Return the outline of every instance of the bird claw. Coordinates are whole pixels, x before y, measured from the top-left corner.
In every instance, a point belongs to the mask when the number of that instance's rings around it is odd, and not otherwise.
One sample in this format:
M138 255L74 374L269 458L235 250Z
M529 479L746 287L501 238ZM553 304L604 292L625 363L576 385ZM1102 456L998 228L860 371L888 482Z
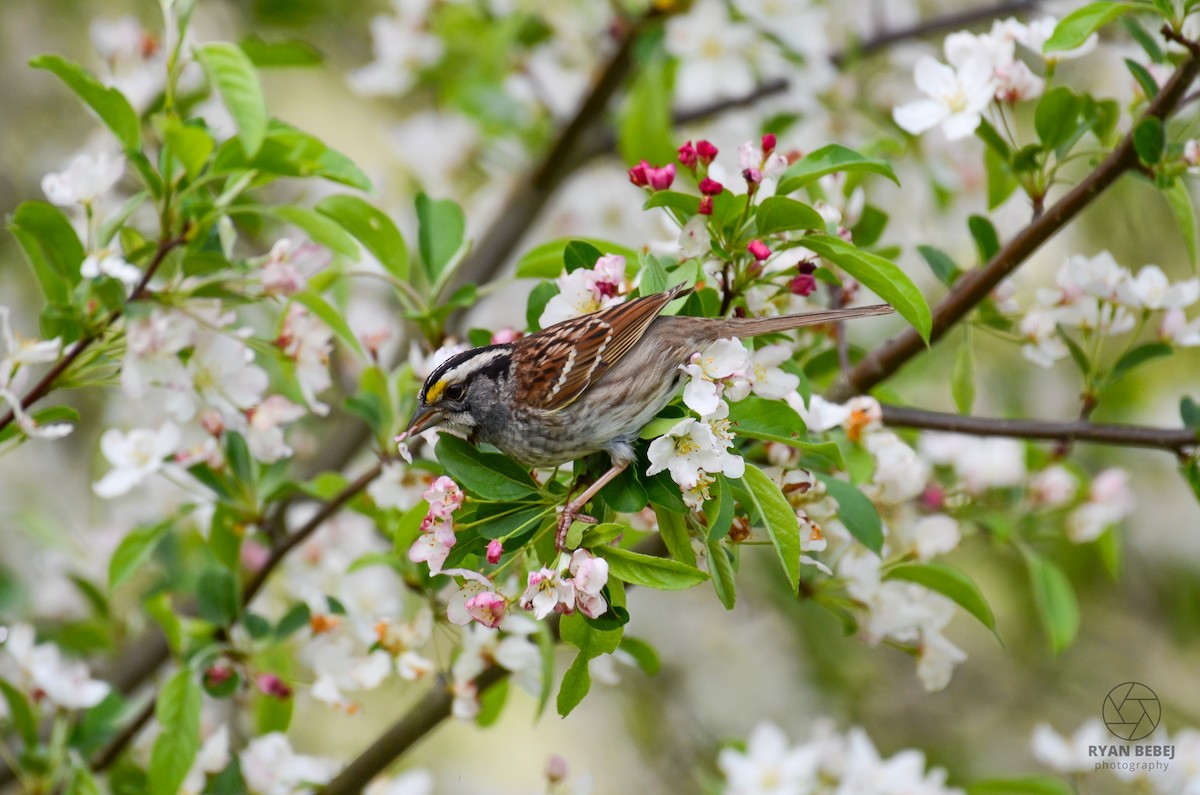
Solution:
M556 550L561 552L566 550L566 540L572 523L577 520L592 524L598 523L597 519L591 516L579 513L582 506L576 506L569 504L564 507L559 517L555 542Z

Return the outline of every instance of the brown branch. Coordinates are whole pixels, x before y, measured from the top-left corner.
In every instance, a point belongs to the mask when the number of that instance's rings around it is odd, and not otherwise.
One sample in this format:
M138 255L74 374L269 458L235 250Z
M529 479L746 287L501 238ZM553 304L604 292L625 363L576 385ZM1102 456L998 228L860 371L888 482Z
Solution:
M1088 442L1120 446L1160 449L1183 455L1186 450L1200 446L1200 437L1195 429L1181 428L1161 428L1123 424L1094 423L1082 420L1060 421L990 418L929 411L899 406L884 404L882 418L885 425L950 432L978 436L995 436L1064 442Z
M983 267L965 273L934 309L930 344L936 342L985 299L998 284L1010 275L1038 249L1126 172L1137 168L1139 160L1132 140L1135 124L1110 155L1091 173L1055 204L1019 232ZM828 393L832 400L842 400L869 389L885 380L926 348L925 342L915 330L909 329L886 343L859 362L846 378L840 380ZM1200 71L1200 46L1189 41L1189 54L1151 104L1143 118L1153 117L1164 121L1173 113Z
M27 409L51 391L55 383L84 352L94 343L101 338L123 313L121 308L113 311L98 329L80 338L71 347L20 401L22 409ZM145 294L148 283L171 250L185 242L182 236L177 238L160 240L154 256L139 282L126 300L126 303L138 300ZM15 418L15 412L11 409L0 418L0 431L8 426Z

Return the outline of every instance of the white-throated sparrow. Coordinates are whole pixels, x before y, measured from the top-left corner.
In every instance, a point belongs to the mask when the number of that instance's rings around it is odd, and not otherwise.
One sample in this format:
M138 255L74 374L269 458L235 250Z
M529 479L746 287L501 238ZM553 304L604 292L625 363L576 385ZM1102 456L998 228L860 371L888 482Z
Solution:
M621 473L635 458L633 443L644 426L673 398L684 374L680 367L691 355L719 338L750 337L853 318L891 313L887 304L775 317L745 318L709 318L659 315L670 302L691 292L682 284L666 292L651 295L559 323L513 342L476 348L451 357L430 373L419 394L419 404L406 433L412 434L437 425L465 434L471 442L488 442L527 467L556 466L594 452L608 451L613 467L565 507L559 521L557 539L560 550L572 520L604 485Z

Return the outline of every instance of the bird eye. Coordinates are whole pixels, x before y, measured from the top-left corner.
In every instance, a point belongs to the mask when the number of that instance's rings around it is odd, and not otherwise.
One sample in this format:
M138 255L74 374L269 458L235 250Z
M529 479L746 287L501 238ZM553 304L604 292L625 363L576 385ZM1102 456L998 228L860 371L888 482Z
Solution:
M455 401L462 399L465 391L463 384L452 384L445 389L445 397L450 400Z

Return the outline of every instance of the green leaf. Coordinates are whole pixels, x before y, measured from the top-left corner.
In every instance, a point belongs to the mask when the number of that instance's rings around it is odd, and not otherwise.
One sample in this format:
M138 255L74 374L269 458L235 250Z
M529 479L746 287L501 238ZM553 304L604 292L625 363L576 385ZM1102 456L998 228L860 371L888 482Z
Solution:
M1189 190L1185 181L1181 179L1175 179L1163 192L1173 213L1181 231L1194 273L1200 263L1200 230L1197 223L1197 213Z
M1082 99L1065 86L1059 86L1046 91L1037 103L1034 119L1035 129L1044 149L1048 151L1056 149L1071 138L1077 127L1077 118L1082 105Z
M634 164L644 159L656 165L673 161L676 155L673 140L674 123L672 117L672 79L664 58L655 56L636 70L625 100L622 104L617 117L617 149L624 163Z
M220 627L228 627L235 621L240 609L240 602L234 576L230 571L224 568L209 567L201 574L197 589L197 608L201 617Z
M756 218L758 233L763 236L780 232L804 229L824 230L827 222L813 207L786 196L773 196L763 200L756 210Z
M982 119L979 127L976 131L977 137L984 141L990 151L998 157L1000 161L1007 164L1011 161L1011 151L1007 142L987 119Z
M563 252L563 263L565 271L569 273L578 269L591 269L602 256L601 250L586 241L572 240L566 246Z
M140 145L140 122L136 112L122 93L117 89L103 85L96 77L82 67L57 55L40 55L29 62L30 67L46 70L58 76L100 119L114 134L125 149L138 149Z
M726 610L733 610L736 601L735 576L731 560L724 546L718 541L711 541L707 544L710 575L718 598Z
M168 519L158 523L137 529L126 535L113 553L109 563L108 575L110 591L114 590L126 581L149 560L154 550L173 526L173 519Z
M273 42L267 42L255 34L244 38L237 44L256 68L277 68L312 67L322 65L324 58L320 51L309 43L295 39Z
M631 584L662 590L679 590L689 588L709 578L699 569L674 560L646 555L623 549L606 546L598 546L591 551L608 562L610 576Z
M1157 82L1146 67L1136 61L1126 58L1125 63L1130 72L1141 87L1146 97L1151 100L1157 96L1159 88Z
M162 731L155 740L147 773L150 795L175 795L190 769L200 746L200 718L202 697L201 688L193 679L191 670L184 667L171 677L161 690L155 706L155 716Z
M24 694L5 679L0 678L0 690L8 706L8 717L27 748L32 749L38 747L38 721L30 701Z
M734 498L725 475L719 475L710 488L710 499L703 504L703 512L707 528L707 540L711 542L719 541L727 535L731 527L735 513Z
M1123 26L1129 33L1142 47L1152 62L1160 64L1166 62L1166 55L1156 38L1135 17L1125 17L1122 21Z
M328 325L338 338L363 359L367 358L360 342L341 313L330 304L321 296L310 289L306 289L292 296L292 300L303 305Z
M464 244L465 218L462 209L451 200L435 200L422 193L417 195L416 206L419 226L418 231L419 248L429 282L435 285L444 270Z
M1066 782L1058 778L1044 777L1028 777L1012 779L993 779L977 782L967 787L967 795L1074 795L1076 790Z
M856 487L844 481L822 473L814 473L825 484L827 493L839 503L838 515L852 535L861 543L876 554L881 554L883 539L882 523L874 504Z
M951 287L963 272L943 250L927 245L921 245L917 247L918 252L926 262L937 279L947 287Z
M1118 380L1132 370L1153 359L1169 356L1175 351L1172 346L1163 342L1154 342L1140 345L1130 350L1121 357L1114 366L1108 381L1109 385Z
M530 293L527 304L526 315L527 326L532 333L540 329L540 318L544 311L547 304L555 295L559 294L559 289L554 282L544 281L535 286Z
M509 679L502 679L484 690L479 695L480 710L474 721L478 727L484 728L494 725L501 715L506 702L509 690Z
M31 201L20 204L9 219L9 228L17 239L49 304L56 306L69 306L71 302L71 289L81 281L80 267L85 256L84 248L70 222L61 210L45 202Z
M252 493L256 477L256 469L245 439L241 434L235 431L229 430L226 434L226 457L233 475L238 482L249 487L247 491Z
M566 717L585 698L590 689L591 681L589 669L589 658L581 651L565 673L557 697L556 706L559 716Z
M1000 244L997 232L989 219L980 215L971 215L968 220L968 227L977 247L981 263L988 263L1000 249Z
M949 565L938 562L903 564L888 571L885 578L916 583L949 598L976 618L998 638L994 615L990 607L975 583L963 572Z
M748 463L741 481L752 504L748 506L759 516L774 546L793 593L799 589L800 543L800 528L795 512L778 486L756 466Z
M183 622L178 611L173 608L168 592L161 591L154 596L146 600L143 604L147 614L159 625L170 648L175 654L181 654L184 642L184 635Z
M672 558L690 566L696 566L697 560L688 531L684 511L688 510L679 498L679 508L664 506L661 500L655 499L652 484L658 481L653 479L647 483L648 491L651 495L652 503L660 531L660 535ZM677 496L679 488L667 479Z
M911 323L924 340L928 341L932 324L930 309L920 291L907 275L893 262L875 254L859 250L851 244L838 238L826 235L810 235L803 238L803 245L842 268L869 289L893 306L899 314Z
M359 250L352 232L346 229L344 224L310 208L293 205L283 205L267 208L275 216L299 228L315 242L338 254L355 259L359 258Z
M758 396L750 396L742 400L730 404L730 413L729 418L736 433L742 436L791 444L806 441L806 425L800 415L784 401L763 398Z
M971 334L969 326L964 326L963 340L958 349L951 376L951 392L956 407L960 414L969 415L972 411L975 398L975 360Z
M444 433L439 439L436 449L438 461L444 466L447 472L461 487L486 499L501 500L515 500L537 494L538 488L525 469L502 454L482 452L464 440Z
M1075 49L1084 43L1090 35L1120 16L1131 12L1149 10L1147 5L1135 3L1103 2L1094 2L1076 10L1060 20L1053 33L1043 46L1044 53Z
M324 198L315 207L317 212L332 219L357 240L395 277L407 281L409 273L408 252L402 235L389 217L364 199L351 195L342 194Z
M1004 203L1018 187L1019 183L1007 162L989 148L985 152L985 169L987 180L987 204L989 211L994 209Z
M253 158L259 151L267 134L268 120L264 96L253 64L243 51L234 44L221 42L213 42L196 47L195 55L229 111L237 128L237 137L247 158Z
M1153 166L1161 161L1166 146L1165 129L1160 119L1149 115L1138 123L1133 132L1133 143L1140 160L1147 165Z
M782 196L798 190L828 174L838 172L863 172L881 174L896 184L900 184L891 166L887 161L868 157L838 144L831 144L814 151L792 164L780 177L776 191L776 195Z
M542 244L526 252L516 263L516 277L521 278L555 278L563 273L564 253L568 244L572 242L582 242L587 243L601 251L622 255L629 261L636 261L638 254L635 250L596 238L563 238Z
M512 512L512 505L506 505L502 507L505 515L489 519L487 515L477 513L476 520L482 522L478 527L479 535L486 539L495 539L507 536L519 530L529 530L546 512L546 506L539 505Z
M167 124L163 133L163 139L172 156L183 166L186 175L189 180L195 179L201 172L215 148L215 141L207 130L199 126L181 124L173 120L173 123Z
M1185 427L1200 430L1200 405L1190 397L1184 396L1180 402L1180 412L1181 420Z
M268 132L260 150L253 156L246 155L237 139L231 139L219 147L211 168L214 173L240 174L252 170L271 175L306 178L320 177L364 191L371 190L370 180L347 156L329 147L316 137L273 119L268 125Z
M641 670L649 676L656 676L661 667L659 656L653 647L644 641L633 637L624 636L618 649L630 655Z
M665 208L677 211L680 216L688 217L696 215L699 209L700 198L694 195L668 190L661 190L650 194L643 205L643 211L655 208Z
M1080 619L1078 604L1070 582L1060 568L1029 548L1024 547L1023 551L1029 575L1033 597L1048 638L1053 653L1058 654L1067 648L1073 641L1078 631Z

